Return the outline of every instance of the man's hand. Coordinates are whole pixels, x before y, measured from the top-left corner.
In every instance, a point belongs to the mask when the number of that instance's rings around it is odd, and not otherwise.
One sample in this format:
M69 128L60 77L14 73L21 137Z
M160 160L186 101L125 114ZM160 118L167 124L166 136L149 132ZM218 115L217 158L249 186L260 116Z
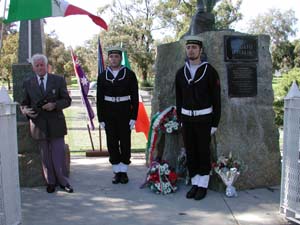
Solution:
M47 111L51 111L55 109L56 107L56 103L50 102L49 102L48 103L42 106L42 109Z
M105 122L100 122L100 127L101 129L105 129Z
M20 109L23 115L27 116L31 118L36 118L38 115L38 113L37 113L31 108L27 106L20 106Z
M214 133L218 130L217 129L216 127L212 127L211 130L211 135L216 134Z
M136 120L135 122L135 120L131 120L130 119L129 124L131 130L134 128Z

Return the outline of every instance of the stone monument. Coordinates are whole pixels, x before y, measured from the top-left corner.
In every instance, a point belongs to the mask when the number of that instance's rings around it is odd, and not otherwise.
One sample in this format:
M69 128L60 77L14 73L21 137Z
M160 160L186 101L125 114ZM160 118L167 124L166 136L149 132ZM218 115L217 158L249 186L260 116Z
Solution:
M32 20L30 26L29 21L21 21L20 26L19 40L18 63L12 66L13 82L14 87L13 92L14 102L21 102L23 80L29 76L33 76L32 67L28 60L32 57L28 54L43 53L44 51L44 39L43 20ZM17 119L18 141L19 160L20 176L20 186L39 186L44 184L39 150L36 141L32 139L29 130L29 124L27 119L20 112L19 107L17 107ZM30 45L28 41L31 37L31 51L29 51Z
M4 87L0 91L0 122L1 126L0 133L0 143L1 141L0 150L0 225L17 225L21 224L21 207L20 192L19 181L18 158L17 136L16 115L16 103L13 103Z
M231 151L234 158L240 159L248 169L242 172L235 186L240 189L260 187L275 185L280 184L280 164L279 135L278 130L274 122L275 114L273 110L272 69L271 57L269 50L270 40L269 36L263 35L253 36L237 32L231 30L225 31L203 31L201 29L193 32L198 34L203 40L203 45L208 61L217 70L220 77L221 85L221 97L222 107L221 118L217 133L212 139L212 156L214 161L221 155L228 156ZM152 103L152 112L161 111L170 106L175 104L175 89L174 84L176 71L184 65L185 55L185 45L183 40L176 42L158 46L157 52L155 85ZM165 152L178 153L183 146L181 142L173 142L171 150L167 145L162 147ZM215 177L211 178L211 189L219 189L222 182ZM198 7L202 6L202 1L198 1ZM162 159L170 160L167 157Z

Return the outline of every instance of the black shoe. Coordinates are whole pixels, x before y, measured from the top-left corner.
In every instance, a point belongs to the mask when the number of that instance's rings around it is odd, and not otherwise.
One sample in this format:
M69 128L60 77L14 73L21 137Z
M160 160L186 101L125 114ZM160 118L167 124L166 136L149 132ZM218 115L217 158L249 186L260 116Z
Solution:
M199 187L194 197L195 200L200 200L204 198L205 198L205 197L207 193L207 188Z
M113 185L114 184L116 184L120 183L121 178L121 174L119 171L117 174L116 172L112 180Z
M125 172L120 172L121 176L120 174L120 183L124 184L128 183L129 179L127 173Z
M68 193L73 193L74 191L73 187L71 185L67 184L66 186L60 185L60 187Z
M46 190L48 193L52 193L55 192L55 185L49 184L48 183Z
M194 185L193 185L191 189L187 192L186 197L187 198L189 199L194 198L198 190L198 186Z

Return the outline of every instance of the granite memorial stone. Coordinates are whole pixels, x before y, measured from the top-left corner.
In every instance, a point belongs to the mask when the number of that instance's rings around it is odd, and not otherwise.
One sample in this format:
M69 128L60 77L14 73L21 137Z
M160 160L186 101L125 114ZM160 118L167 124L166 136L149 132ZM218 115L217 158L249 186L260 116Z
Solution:
M272 67L271 56L269 50L270 40L269 36L263 35L259 35L255 37L257 44L257 56L252 61L245 63L245 61L225 61L225 50L224 37L239 37L243 36L247 39L249 35L232 31L210 31L199 34L203 40L203 44L208 60L216 69L220 77L222 110L220 123L216 134L212 141L212 149L213 161L222 154L227 155L232 152L233 157L240 159L248 169L242 172L235 186L240 189L262 187L276 185L280 184L280 164L279 135L278 130L274 122L275 114L273 110L273 102L274 96L272 86ZM183 41L171 43L158 46L158 51L156 62L156 70L155 85L152 102L152 112L154 113L175 104L175 92L174 83L176 71L184 65L185 55L185 46ZM236 93L236 91L229 90L229 80L238 84L237 96L229 96L229 93ZM169 146L173 146L179 152L182 146L182 142L172 145L166 140ZM165 146L164 151L174 152L174 149L169 149ZM212 189L218 189L215 184L212 183ZM233 62L237 65L232 66ZM254 36L250 36L251 40ZM162 154L166 156L169 154Z

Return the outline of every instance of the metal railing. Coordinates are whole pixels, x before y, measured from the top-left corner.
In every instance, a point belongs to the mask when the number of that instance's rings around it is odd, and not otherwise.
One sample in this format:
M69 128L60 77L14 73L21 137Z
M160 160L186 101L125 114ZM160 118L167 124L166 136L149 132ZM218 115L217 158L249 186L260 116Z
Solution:
M285 99L284 106L284 131L282 165L281 187L280 204L280 209L281 213L285 214L287 219L300 224L300 140L300 92L296 84L294 82L288 94Z

